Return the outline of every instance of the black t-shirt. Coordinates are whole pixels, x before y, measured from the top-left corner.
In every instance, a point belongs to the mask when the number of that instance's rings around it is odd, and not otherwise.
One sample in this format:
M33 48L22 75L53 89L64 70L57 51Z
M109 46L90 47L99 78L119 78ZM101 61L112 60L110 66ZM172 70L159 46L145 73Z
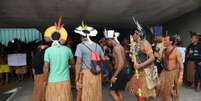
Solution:
M33 58L33 63L32 61L34 69L35 70L35 74L42 74L43 73L43 69L44 57L44 51L40 51L36 52L36 53Z
M191 47L189 49L190 58L194 61L201 61L201 43L199 43L195 45L191 45Z

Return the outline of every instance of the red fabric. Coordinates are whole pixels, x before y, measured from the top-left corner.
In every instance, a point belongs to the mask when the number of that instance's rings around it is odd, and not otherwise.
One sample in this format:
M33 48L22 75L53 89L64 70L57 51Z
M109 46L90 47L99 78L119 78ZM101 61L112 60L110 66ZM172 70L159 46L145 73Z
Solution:
M142 96L139 96L138 99L138 101L143 101L143 100Z
M138 91L141 87L140 84L141 86L140 79L137 79L136 84L136 85L138 89ZM143 100L142 96L138 96L138 101L142 101Z
M91 52L91 60L98 61L100 61L100 59L99 55L95 52Z

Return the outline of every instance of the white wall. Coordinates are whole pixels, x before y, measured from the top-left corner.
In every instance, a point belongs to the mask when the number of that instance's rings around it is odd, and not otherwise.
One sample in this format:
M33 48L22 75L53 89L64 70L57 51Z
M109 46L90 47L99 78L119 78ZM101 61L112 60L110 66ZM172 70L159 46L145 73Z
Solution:
M189 32L191 31L201 33L201 8L192 12L182 16L183 17L180 17L168 22L169 23L164 24L166 30L168 30L170 34L174 34L177 33L181 35L184 46L188 46L186 45L190 44L190 36Z

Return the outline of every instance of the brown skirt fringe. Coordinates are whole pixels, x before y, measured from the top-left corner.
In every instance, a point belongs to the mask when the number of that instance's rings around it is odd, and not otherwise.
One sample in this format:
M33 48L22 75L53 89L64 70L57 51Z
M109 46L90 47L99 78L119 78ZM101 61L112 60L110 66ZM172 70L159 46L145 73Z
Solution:
M70 80L61 82L53 83L48 83L46 90L46 101L73 101L72 98L71 85Z
M192 83L194 82L195 69L194 62L193 61L189 61L187 67L187 81L188 81Z
M172 97L177 97L178 93L179 92L177 88L178 88L177 86L177 82L179 70L177 68L176 70L168 71L163 70L161 74L159 80L160 78L160 85L158 87L158 91L159 97L161 100L162 101L169 101L169 99L172 95Z
M139 73L139 78L141 83L142 97L156 97L156 92L155 88L151 89L148 89L146 78L146 74L145 74L144 70L140 70ZM129 81L127 85L129 92L135 96L135 95L139 95L136 93L138 93L138 89L136 85L136 78L137 80L136 75L133 75L133 76L130 81Z
M45 101L45 88L46 88L43 81L43 74L39 74L41 75L35 75L34 78L34 88L33 92L32 101Z
M99 75L93 75L90 71L89 69L86 69L82 71L83 73L83 77L82 92L81 101L102 101L102 86L101 81L101 77L100 73Z

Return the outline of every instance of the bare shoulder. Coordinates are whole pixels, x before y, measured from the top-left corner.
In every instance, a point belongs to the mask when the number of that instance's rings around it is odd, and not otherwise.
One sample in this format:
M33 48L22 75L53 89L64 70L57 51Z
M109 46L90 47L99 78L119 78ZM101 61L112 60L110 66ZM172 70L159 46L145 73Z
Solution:
M181 54L177 48L174 49L176 50L174 50L177 56L181 56Z
M143 40L143 46L146 47L151 47L151 45L147 40Z
M113 48L115 49L113 49L115 53L118 53L122 51L123 49L124 48L120 45L118 45Z

